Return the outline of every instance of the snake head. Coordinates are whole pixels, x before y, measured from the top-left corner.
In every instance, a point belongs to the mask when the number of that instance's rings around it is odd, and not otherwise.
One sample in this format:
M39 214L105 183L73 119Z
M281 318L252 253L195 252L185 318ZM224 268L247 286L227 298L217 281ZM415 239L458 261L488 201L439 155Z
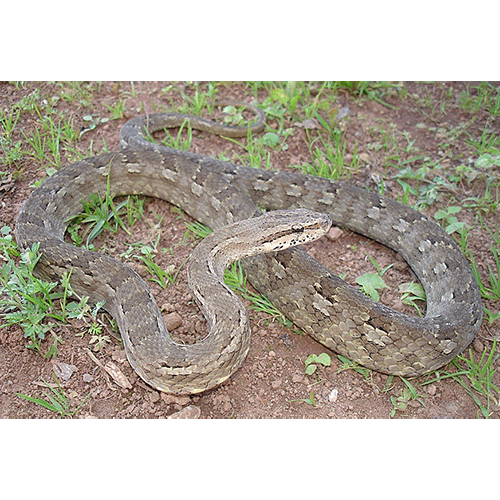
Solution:
M293 246L316 240L325 234L331 226L332 222L329 215L305 209L289 209L269 212L252 220L256 223L254 236L256 248L261 248L254 253L261 253L275 251L280 251Z

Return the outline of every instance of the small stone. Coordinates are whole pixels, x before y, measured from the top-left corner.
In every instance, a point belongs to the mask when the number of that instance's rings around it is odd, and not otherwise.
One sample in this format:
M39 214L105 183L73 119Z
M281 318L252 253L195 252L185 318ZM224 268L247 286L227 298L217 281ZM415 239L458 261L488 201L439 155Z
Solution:
M166 418L171 419L197 419L201 416L201 412L200 408L191 405L186 407L179 411Z
M270 350L268 354L269 356L270 357L275 357L276 355L276 354L272 349L271 352Z
M330 393L328 397L329 401L332 402L336 402L338 397L338 389L336 389L334 388Z
M434 396L436 394L437 388L435 384L430 384L432 385L427 386L426 390L429 395Z
M477 353L481 353L484 351L484 347L481 341L478 338L474 339L472 346Z
M161 395L161 399L167 404L177 404L181 406L185 406L191 402L191 399L187 396L178 396L170 394L167 394L162 392Z
M177 328L182 325L182 318L177 312L173 312L168 314L164 317L164 322L167 329L167 330L171 331L176 329Z
M87 373L83 374L83 378L82 376L84 382L89 383L93 381L94 379L95 378L91 375Z
M342 236L343 232L342 230L337 227L333 227L327 232L326 237L331 241L335 241L339 239Z
M152 402L150 403L155 403L159 401L160 400L160 396L158 392L155 391L149 394L149 400Z

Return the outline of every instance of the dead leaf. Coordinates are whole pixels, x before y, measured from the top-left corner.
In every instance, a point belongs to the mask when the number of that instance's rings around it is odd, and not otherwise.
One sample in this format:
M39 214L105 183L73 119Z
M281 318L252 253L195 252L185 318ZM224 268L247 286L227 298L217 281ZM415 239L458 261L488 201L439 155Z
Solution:
M77 370L76 366L61 362L57 362L53 363L53 370L57 377L66 381L70 378L73 373Z
M85 349L90 358L100 367L108 374L112 377L116 384L123 388L128 389L132 388L132 385L127 378L115 364L109 361L104 366L89 349Z
M295 121L294 126L301 128L308 129L319 129L320 127L317 121L309 118L310 119L306 119L301 122L296 122Z
M106 371L120 387L127 389L133 388L131 384L128 379L123 373L115 364L109 361L103 366Z

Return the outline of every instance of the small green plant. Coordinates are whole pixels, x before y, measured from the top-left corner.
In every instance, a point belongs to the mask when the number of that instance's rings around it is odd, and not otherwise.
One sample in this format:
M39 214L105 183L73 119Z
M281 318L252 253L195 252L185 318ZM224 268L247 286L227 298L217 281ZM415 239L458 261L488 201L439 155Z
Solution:
M195 221L192 223L186 222L185 224L189 231L191 231L195 237L195 238L199 239L203 239L204 238L213 232L209 227L197 221Z
M410 401L417 401L423 406L425 406L422 399L424 396L417 393L416 389L405 379L401 377L401 379L405 384L407 386L402 389L400 396L395 397L390 395L390 400L393 405L390 415L391 418L394 417L397 411L405 411Z
M244 107L237 108L237 107L230 105L223 107L224 117L224 123L233 126L241 126L244 124L245 120L243 115Z
M66 299L70 292L68 280L64 283L62 292L56 290L57 283L48 283L33 276L33 270L40 257L37 243L31 249L21 253L19 266L8 256L13 250L3 245L2 252L6 259L2 266L0 277L0 297L0 309L2 320L0 327L17 324L24 330L24 336L30 340L28 347L40 352L41 342L52 329L55 324L49 320L54 319L65 322L65 311ZM59 312L55 302L60 299L61 312Z
M1 163L9 165L14 164L23 158L24 152L22 149L23 145L21 141L14 142L12 135L20 115L19 109L12 108L9 113L0 108L0 125L2 133L0 136L0 148L4 155L0 159Z
M483 283L477 265L474 260L471 266L474 274L478 283L481 293L482 297L491 300L500 300L500 253L492 246L492 251L494 255L495 259L496 269L496 273L488 264L489 280L489 286Z
M116 206L110 194L109 174L108 176L106 192L103 197L96 194L90 195L88 200L82 200L83 212L72 217L67 221L70 225L68 230L76 243L83 241L77 234L77 229L73 229L71 226L77 226L84 224L88 224L86 231L87 236L86 247L90 248L91 242L105 230L109 230L116 234L120 226L129 236L131 233L126 228L121 216L127 212L129 219L133 217L129 208L131 201L131 197L128 197Z
M495 89L492 83L488 82L481 82L478 86L472 87L467 86L465 90L461 92L460 97L461 105L464 111L474 114L483 109L491 114L492 118L500 114L500 88Z
M351 369L364 376L365 380L370 383L372 379L372 373L370 369L361 366L347 358L341 355L337 355L338 359L342 362L342 365L337 369L337 373L347 370Z
M489 352L487 348L484 349L478 361L475 360L471 349L469 349L469 357L458 355L450 364L456 368L455 372L440 371L436 372L436 377L421 384L425 385L442 379L451 378L461 385L477 405L482 416L487 420L491 415L491 404L499 405L499 400L500 390L492 382L496 370L495 365L500 355L496 352L497 340L495 339Z
M15 128L19 119L20 115L20 110L16 108L12 108L8 114L4 109L0 109L0 125L4 136L7 140L11 140L11 135Z
M488 300L496 301L500 300L500 235L497 228L493 233L483 222L483 226L494 240L489 247L495 263L493 267L488 264L488 276L489 284L486 284L483 280L477 263L471 252L467 252L471 262L471 268L479 287L480 291L482 297Z
M200 88L204 85L197 82L191 82L190 86L194 86L194 94L189 95L180 88L180 91L186 104L179 112L186 113L192 113L196 115L200 115L206 109L209 113L213 113L213 106L214 98L217 92L217 89L215 85L211 83L206 84L207 90L205 91Z
M330 356L326 353L322 353L318 355L312 354L306 359L305 364L305 373L308 375L312 375L318 369L318 365L327 366L331 366L331 360Z
M271 169L272 165L270 152L266 146L264 137L253 137L249 130L247 137L246 145L244 142L240 142L233 138L227 138L227 140L241 147L247 153L243 155L236 154L237 159L243 164L247 164L255 168Z
M90 309L87 305L88 297L79 298L72 290L70 284L71 273L64 274L60 283L48 283L34 276L33 271L40 257L37 244L20 254L10 232L10 228L6 226L1 230L0 248L4 262L2 266L0 277L0 316L2 320L0 328L15 324L22 328L25 336L30 342L26 347L41 352L41 345L49 333L52 339L44 356L48 358L57 356L59 344L63 343L62 338L56 334L56 325L53 321L66 323L68 319L77 317L81 319ZM12 259L19 256L19 265ZM103 303L99 303L95 309L102 307ZM69 301L70 297L77 300Z
M84 321L88 329L74 335L82 337L87 333L90 335L89 345L91 345L93 351L97 352L101 351L111 342L111 338L104 333L104 323L97 316L98 312L102 309L105 303L104 301L100 301L91 307L88 303L88 297L84 297L79 303L71 302L68 305L68 318L77 318ZM111 321L113 328L111 332L115 337L119 338L118 329L114 320Z
M64 148L68 148L78 140L78 134L73 125L73 116L68 119L61 115L57 116L48 114L44 117L40 116L39 126L27 134L22 130L22 134L27 144L31 147L31 151L26 151L32 156L41 164L45 164L49 162L56 168L60 168L62 163L61 152Z
M31 93L21 98L18 102L14 104L13 108L22 112L33 113L39 113L40 109L40 90L37 88Z
M102 83L100 82L70 82L69 81L58 84L60 88L59 95L61 99L71 104L80 106L84 108L93 108L92 102L94 97L94 93L99 93Z
M483 306L483 312L485 313L487 321L490 326L497 320L500 319L500 311L496 313L490 311L490 310Z
M263 144L268 147L275 148L281 143L281 139L280 139L279 135L273 132L268 132L263 136L262 141L263 139Z
M144 245L141 249L142 256L135 256L144 263L151 276L150 280L159 284L162 288L166 289L168 282L174 284L182 267L187 260L180 266L174 274L172 269L163 270L163 268L154 262L153 257L154 249L148 245Z
M127 211L128 225L132 228L136 222L144 216L144 207L145 199L136 195L129 197L127 199L128 202L126 206Z
M415 301L419 301L426 302L426 295L423 286L419 283L411 282L406 283L402 283L399 287L399 291L402 295L402 300L403 304L413 306L416 310L419 316L424 316L423 315Z
M24 152L22 149L22 142L20 141L14 142L10 139L0 136L0 148L3 154L0 158L0 163L8 165L13 165L20 161L24 157Z
M238 293L244 298L251 302L250 309L267 314L273 322L276 320L281 324L291 329L293 323L280 312L266 296L252 292L247 289L247 277L239 262L235 262L225 271L224 278L225 283L234 291Z
M363 275L356 278L356 282L360 285L363 292L367 295L373 300L378 302L380 298L379 294L377 290L379 290L387 287L384 281L378 274L372 273L367 273Z
M20 254L16 243L11 233L11 228L8 226L3 226L0 231L0 250L3 255L0 258L3 258L3 260L8 261L13 257L18 257Z
M78 225L84 224L88 224L85 233L87 235L86 244L86 248L91 248L91 242L105 230L108 230L114 233L118 231L118 226L122 227L129 236L131 234L125 227L119 213L127 204L127 200L122 201L118 206L115 206L112 199L107 194L103 199L98 195L91 195L88 201L82 200L82 203L84 212L71 218L68 222Z
M175 136L170 133L168 129L164 129L165 137L161 142L164 146L184 151L186 151L190 149L192 141L192 129L188 118L186 118ZM156 142L155 138L150 134L147 131L145 136L147 140L153 143L157 143Z
M42 379L46 386L50 389L51 393L43 392L44 395L48 400L37 397L33 397L18 393L16 395L28 401L32 402L58 414L61 417L73 417L78 412L89 397L90 393L86 396L80 405L75 410L70 410L73 402L72 399L67 397L63 390L57 377L53 374L53 375L57 387L54 387Z
M500 147L497 154L493 155L489 153L484 153L480 155L476 161L475 167L479 169L485 171L490 170L496 166L500 166Z
M455 206L448 206L445 210L441 209L437 211L434 215L435 220L441 223L443 227L448 234L452 234L455 232L460 232L467 229L467 225L463 222L458 221L454 215L461 211L461 207Z
M104 105L110 112L112 116L111 120L119 119L123 118L125 113L125 101L121 99L120 99L112 105L110 105L104 104ZM100 123L105 123L104 118L100 120Z
M500 136L494 133L496 132L489 127L485 127L479 138L475 138L475 137L467 133L468 137L467 144L474 148L479 155L481 155L485 153L489 153L494 155L498 155L500 148Z
M105 349L106 346L111 342L111 338L103 333L103 326L95 321L90 324L88 331L91 337L88 344L92 345L92 351L99 352Z
M312 164L306 163L300 168L304 173L336 180L341 179L347 172L347 179L350 173L345 168L346 142L341 130L331 128L325 120L318 115L317 118L324 128L330 129L330 135L326 138L321 135L309 141L308 146L313 162Z
M102 118L98 115L86 115L82 117L82 118L85 123L85 127L80 131L80 137L87 132L95 130L98 126L105 123L109 121L109 118L104 117Z
M360 285L363 292L367 295L373 300L378 302L380 298L379 294L377 290L379 290L387 287L382 277L384 273L394 265L391 264L382 269L380 267L372 257L368 255L368 258L377 269L377 273L366 273L363 275L356 278L356 282Z
M316 402L314 398L314 393L315 392L311 391L308 398L304 398L292 400L287 400L288 403L299 402L303 402L310 405L314 407L316 407Z

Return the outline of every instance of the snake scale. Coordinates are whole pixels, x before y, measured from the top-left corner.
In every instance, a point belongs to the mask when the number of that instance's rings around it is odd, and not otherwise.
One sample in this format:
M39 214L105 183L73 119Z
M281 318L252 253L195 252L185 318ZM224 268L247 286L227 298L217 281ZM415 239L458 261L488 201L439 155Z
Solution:
M146 141L145 135L166 127L180 126L187 116L172 113L150 115L126 122L120 133L120 152L92 157L64 167L35 190L21 209L16 226L16 240L23 250L39 242L41 257L35 269L39 276L54 281L71 269L71 285L77 293L91 296L92 301L105 300L107 309L117 321L130 364L146 382L162 391L176 393L195 393L204 391L226 380L242 363L248 350L249 334L233 333L245 330L246 316L229 314L225 287L210 285L212 299L220 303L215 312L205 311L209 324L221 324L203 340L191 346L178 345L172 341L163 323L159 309L147 286L133 270L112 258L64 243L67 220L81 210L81 201L93 193L105 193L108 185L112 195L139 194L161 198L180 207L191 216L215 230L259 215L261 210L307 209L328 214L334 223L377 241L398 252L408 263L424 287L427 299L426 315L422 318L402 314L370 299L340 279L302 250L296 247L243 259L242 263L254 287L266 296L301 329L329 348L368 368L387 374L414 377L438 368L451 360L472 341L480 327L482 316L480 293L468 263L451 237L426 216L400 203L350 184L293 172L262 170L224 162L198 154L171 149ZM226 136L247 135L247 127L233 128L190 116L191 127ZM203 260L191 258L189 266L205 275L214 262ZM264 119L261 111L250 106L258 114L258 120L249 130L254 133L264 129ZM195 286L193 294L202 307L208 293ZM252 221L244 229L256 237L262 233ZM222 233L213 245L222 245L233 233Z

